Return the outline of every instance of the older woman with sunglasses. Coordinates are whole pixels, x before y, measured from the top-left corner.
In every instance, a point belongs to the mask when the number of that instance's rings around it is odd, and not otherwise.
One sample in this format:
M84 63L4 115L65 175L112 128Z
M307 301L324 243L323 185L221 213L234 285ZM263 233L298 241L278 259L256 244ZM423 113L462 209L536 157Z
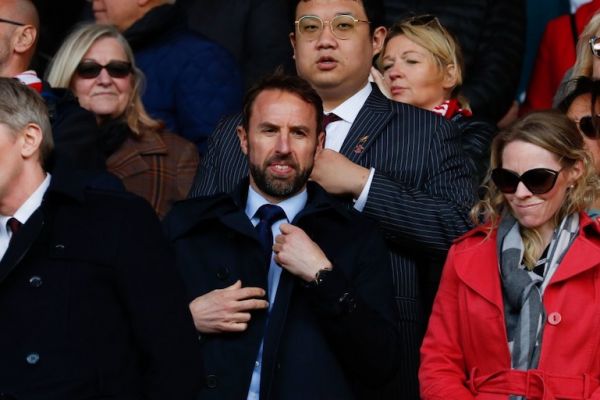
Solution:
M390 28L377 62L379 71L373 69L372 76L384 94L391 99L433 111L458 124L461 132L461 143L469 162L469 166L476 188L481 183L487 169L490 142L496 130L492 124L473 118L467 100L458 94L463 80L463 62L460 47L453 37L440 23L436 17L429 15L419 15L399 21Z
M472 214L475 220L483 219L484 223L455 242L449 253L421 352L420 382L422 399L600 399L600 317L600 223L590 218L586 212L600 192L600 183L575 124L564 115L554 111L531 113L500 134L492 142L488 193L474 208Z
M568 83L567 95L561 102L558 108L576 123L583 138L586 147L593 159L596 172L600 176L600 80L595 80L582 76ZM600 198L589 212L592 217L600 216Z
M121 179L126 189L145 198L152 205L159 217L164 217L174 202L186 197L192 183L199 160L196 146L177 135L165 131L162 123L151 118L146 112L141 101L142 73L136 68L132 51L125 39L113 26L90 24L78 27L67 37L49 66L47 80L52 86L71 89L82 107L94 113L103 134L98 139L98 147L106 161L107 170Z

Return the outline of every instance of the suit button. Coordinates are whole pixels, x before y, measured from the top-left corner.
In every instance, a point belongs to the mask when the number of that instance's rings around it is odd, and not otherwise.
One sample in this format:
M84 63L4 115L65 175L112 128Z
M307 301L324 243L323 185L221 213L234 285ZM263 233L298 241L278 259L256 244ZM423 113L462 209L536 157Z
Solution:
M55 256L59 256L59 257L63 255L65 249L65 245L61 244L56 244L52 250L52 255Z
M218 383L218 379L216 375L210 375L206 376L206 384L208 388L216 388Z
M34 365L38 363L40 358L39 354L37 353L30 353L30 354L26 356L26 362L31 365Z
M228 267L224 266L221 266L217 271L216 275L218 279L224 281L228 279L230 275L230 271Z
M553 312L548 315L548 323L552 325L557 325L561 322L562 318L560 313L556 312Z
M37 288L41 286L43 282L42 278L39 276L33 276L29 279L29 283L32 287Z

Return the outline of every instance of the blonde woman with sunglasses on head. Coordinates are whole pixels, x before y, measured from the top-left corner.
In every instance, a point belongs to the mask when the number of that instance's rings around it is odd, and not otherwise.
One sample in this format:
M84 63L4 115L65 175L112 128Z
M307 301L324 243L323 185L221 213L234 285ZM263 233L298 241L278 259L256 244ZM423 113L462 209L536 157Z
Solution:
M600 224L585 213L600 192L600 183L575 124L560 112L548 111L530 114L499 134L492 143L490 169L486 184L488 192L472 211L474 221L483 220L482 224L455 242L449 253L421 352L420 382L422 399L550 400L555 399L600 399L600 317Z
M94 113L102 133L97 142L106 160L106 167L109 172L120 178L127 190L144 198L152 205L159 217L164 217L174 202L186 198L194 177L199 160L196 148L193 144L177 135L165 131L163 123L153 119L146 113L140 97L144 75L136 68L132 51L125 39L113 26L88 24L75 29L65 40L49 66L47 80L54 87L71 89L82 107Z
M458 94L463 80L463 62L460 47L450 33L442 26L437 18L431 15L419 15L399 21L390 28L377 61L378 70L372 69L372 76L384 94L391 99L409 104L435 112L458 124L461 132L461 145L468 157L470 171L473 177L476 188L481 182L485 174L489 157L489 145L496 130L493 125L473 118L467 100Z

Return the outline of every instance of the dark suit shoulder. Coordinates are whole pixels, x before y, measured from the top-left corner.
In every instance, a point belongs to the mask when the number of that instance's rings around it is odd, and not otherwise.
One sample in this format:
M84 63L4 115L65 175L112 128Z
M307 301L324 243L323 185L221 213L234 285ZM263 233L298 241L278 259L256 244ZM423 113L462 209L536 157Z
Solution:
M163 221L163 225L168 233L169 239L174 239L184 234L201 222L217 218L228 213L237 211L238 207L235 203L231 195L224 193L219 193L212 195L186 199L175 203L169 213Z

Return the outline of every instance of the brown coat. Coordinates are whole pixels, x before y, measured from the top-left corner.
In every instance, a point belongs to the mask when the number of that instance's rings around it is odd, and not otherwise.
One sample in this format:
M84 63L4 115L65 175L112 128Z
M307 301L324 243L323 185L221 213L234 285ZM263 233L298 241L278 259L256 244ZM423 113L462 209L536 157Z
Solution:
M144 198L151 204L161 220L166 215L175 201L186 198L194 178L199 161L199 157L196 146L187 140L177 135L166 132L159 134L153 131L147 131L138 137L129 136L124 142L107 160L107 170L121 180L127 190Z

